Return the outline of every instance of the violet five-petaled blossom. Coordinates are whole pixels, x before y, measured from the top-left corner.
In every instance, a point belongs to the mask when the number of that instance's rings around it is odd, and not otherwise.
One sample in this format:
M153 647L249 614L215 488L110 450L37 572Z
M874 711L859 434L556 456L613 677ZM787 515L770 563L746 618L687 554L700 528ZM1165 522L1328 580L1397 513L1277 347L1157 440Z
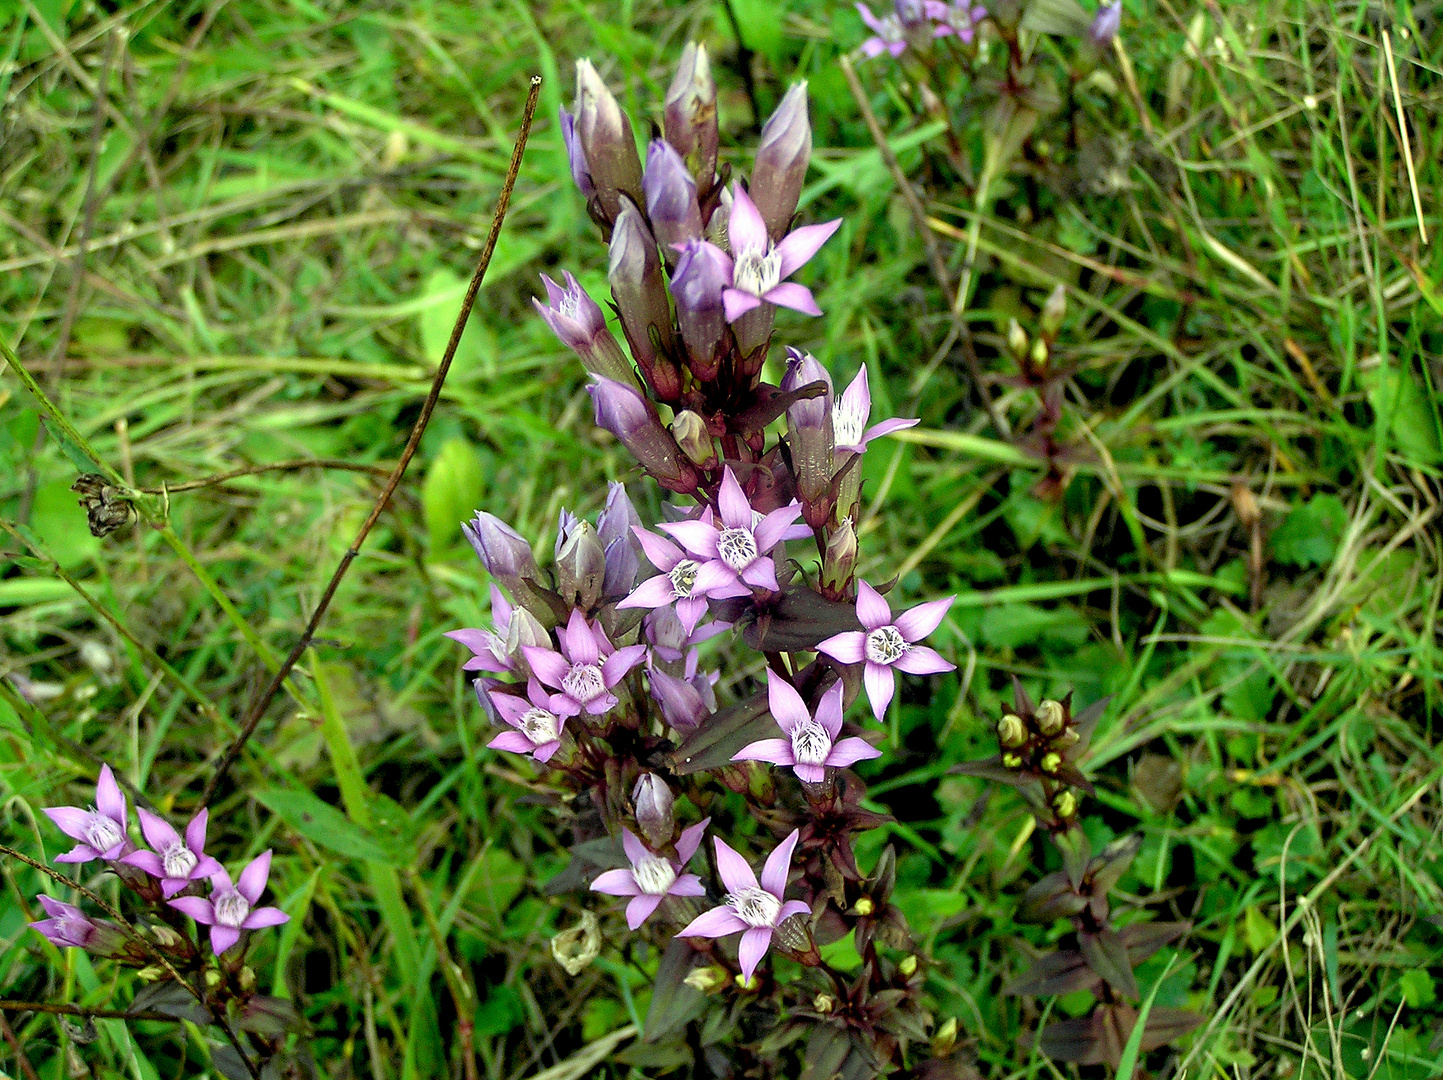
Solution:
M538 762L546 763L558 751L565 718L553 711L552 698L534 677L528 680L526 698L499 692L488 692L488 700L502 720L514 729L501 732L486 745L491 748L514 753L529 754Z
M880 757L882 752L859 737L838 738L842 727L843 705L843 684L838 681L824 693L814 717L808 710L801 696L784 678L768 670L768 693L770 712L787 738L764 739L749 744L733 756L733 760L754 760L792 767L799 779L809 783L820 783L826 778L826 767L846 767L856 762Z
M799 830L793 830L767 858L759 881L748 862L720 838L715 838L717 870L727 891L722 905L703 913L677 933L677 937L722 937L742 932L738 955L743 981L749 980L771 943L774 931L787 919L795 915L810 915L811 908L801 900L784 901L792 854L799 838Z
M865 630L839 633L820 642L816 649L844 664L865 663L864 684L876 718L881 721L895 692L893 668L911 674L920 675L940 673L956 669L931 647L916 644L936 629L955 599L951 597L923 603L893 618L887 601L866 582L859 580L856 613Z
M894 13L889 13L879 18L863 3L857 2L855 6L864 22L874 34L862 43L861 49L864 56L870 59L887 51L894 57L900 56L907 48L906 32L899 17Z
M473 656L462 665L462 670L469 671L479 670L494 673L501 673L513 670L514 664L508 653L506 637L513 611L512 606L494 583L491 587L491 612L495 629L465 628L447 631L443 635L462 644L472 651Z
M738 182L733 188L733 201L728 226L730 254L718 253L730 264L729 285L722 290L722 301L726 321L733 322L765 302L817 316L822 314L810 290L801 284L785 280L810 259L840 226L841 219L794 229L775 244L771 243L766 225L755 204Z
M103 765L97 782L95 804L92 808L68 807L45 808L44 812L63 833L80 842L67 853L57 856L54 861L64 863L82 863L97 859L115 861L133 849L127 834L127 803L109 766Z
M161 880L163 896L170 898L194 881L205 879L222 870L220 863L204 852L209 809L203 808L190 820L183 837L164 819L142 808L137 808L143 835L153 850L139 850L124 856L120 861L140 869Z
M976 27L987 15L986 7L968 0L954 0L950 5L939 0L928 0L926 7L927 16L936 22L934 36L938 38L955 34L963 43L970 44L974 39Z
M867 367L863 365L851 383L833 402L832 413L835 450L861 454L872 440L918 425L919 419L892 418L871 426L866 426L872 410Z
M210 897L187 896L177 897L167 902L200 924L210 926L210 940L214 954L219 956L237 943L242 931L276 926L288 922L290 917L277 907L256 907L267 883L272 855L269 849L250 862L234 883L223 867L210 877L212 889Z
M523 652L535 675L542 683L561 691L550 698L550 710L561 717L576 716L583 711L595 715L602 715L618 704L618 700L610 691L645 655L647 647L638 644L615 649L600 628L591 626L581 611L573 609L567 627L560 632L560 652L537 646L526 646Z
M717 497L720 527L706 519L661 523L657 526L677 539L690 554L703 561L697 570L698 579L730 584L739 580L750 586L775 591L779 589L773 559L766 554L784 539L796 537L791 528L803 512L797 501L772 511L759 521L730 468L726 466Z
M99 937L120 937L119 932L95 923L79 908L55 899L42 893L38 899L49 918L28 923L30 927L41 934L58 947L90 948Z
M650 562L661 572L643 582L628 596L617 604L618 608L658 608L674 603L677 616L686 634L690 636L708 610L708 599L750 596L750 588L718 561L698 561L689 557L681 548L664 537L636 527L634 532Z
M623 828L622 845L631 866L602 872L591 884L590 889L610 895L631 897L626 909L626 916L629 928L635 930L650 916L667 896L697 897L705 895L705 888L697 874L681 873L697 849L711 818L707 818L683 831L676 844L677 858L673 859L650 851L630 830Z

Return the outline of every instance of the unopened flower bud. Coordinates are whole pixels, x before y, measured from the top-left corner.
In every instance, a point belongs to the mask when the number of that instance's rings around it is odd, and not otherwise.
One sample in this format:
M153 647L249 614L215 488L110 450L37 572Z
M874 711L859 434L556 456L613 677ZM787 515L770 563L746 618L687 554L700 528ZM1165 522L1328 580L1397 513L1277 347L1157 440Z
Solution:
M1049 744L1050 748L1060 751L1065 751L1079 742L1081 738L1077 731L1071 728L1067 728L1050 740Z
M709 965L694 970L688 973L684 980L685 984L703 993L712 993L724 987L730 982L732 977L730 972L719 965Z
M717 90L711 74L708 56L704 45L692 42L686 45L678 65L677 71L664 99L664 128L666 139L687 162L699 185L704 189L710 187L715 174L719 137L716 106Z
M851 913L860 916L870 916L875 910L875 902L869 897L864 896L858 899L853 906Z
M159 965L147 965L137 970L136 974L141 981L148 982L154 982L168 975L165 968Z
M1050 337L1056 334L1060 328L1065 317L1067 305L1066 288L1062 285L1058 285L1052 290L1047 299L1042 310L1040 321L1044 334Z
M641 774L632 792L632 796L638 827L653 848L659 848L671 840L674 830L674 796L669 786L656 774L647 772Z
M1027 353L1029 342L1027 333L1016 319L1012 317L1009 321L1007 336L1007 343L1009 349L1018 360L1022 359Z
M551 954L569 975L576 976L591 963L599 953L601 942L598 920L591 911L582 911L580 922L577 926L557 934L550 941Z
M560 110L561 131L573 179L582 195L589 200L595 195L595 190L582 146L576 132L575 115L564 108Z
M1122 11L1122 0L1105 0L1099 8L1088 30L1088 37L1096 48L1101 49L1109 47L1120 29Z
M565 272L566 287L562 288L547 275L541 275L548 294L548 303L543 305L539 299L533 297L533 304L551 329L563 343L577 353L588 372L625 383L636 384L635 372L607 326L601 309L579 284L571 273Z
M812 145L812 135L808 114L807 83L803 81L792 85L775 111L763 127L748 192L759 211L773 241L778 241L786 234L796 208L809 162Z
M1076 814L1078 807L1076 796L1071 789L1065 789L1055 795L1052 802L1053 809L1060 819L1070 819Z
M858 552L858 543L852 519L849 515L831 529L826 548L822 573L822 582L824 586L837 592L842 591L854 576Z
M1054 773L1062 766L1062 758L1060 754L1055 752L1049 752L1044 754L1039 764L1043 772L1050 774Z
M910 978L918 970L919 960L915 954L910 954L898 963L898 969L904 977Z
M494 515L478 511L474 519L462 525L462 530L488 573L514 592L520 582L530 579L534 580L539 572L530 546L522 536Z
M956 1017L950 1017L935 1030L931 1040L931 1047L933 1056L938 1058L945 1057L951 1052L956 1043L958 1031L958 1023Z
M238 975L237 980L238 984L243 991L250 992L254 990L257 982L255 971L248 965L242 967Z
M823 1014L830 1014L836 1007L836 1000L832 995L825 993L818 993L814 999L813 1006L814 1011Z
M624 539L618 538L605 547L605 572L602 593L603 597L609 600L617 600L622 598L633 590L640 572L640 559L631 543Z
M207 968L203 973L203 979L206 986L211 989L218 987L224 980L223 974L218 970L211 968Z
M529 647L550 647L551 639L545 625L526 608L518 604L511 612L505 631L505 652L518 675L529 678L531 671L530 666L525 656L525 649Z
M696 465L706 468L714 466L718 460L715 448L705 422L699 414L689 410L683 410L675 415L672 425L672 434L684 454Z
M1016 749L1022 747L1027 742L1028 734L1024 721L1018 716L1014 714L1008 714L1003 716L997 727L997 733L1000 745L1009 749Z
M1050 737L1055 736L1063 730L1066 722L1065 708L1060 702L1050 699L1043 699L1036 708L1035 716L1039 729L1043 735Z
M811 355L790 348L788 368L780 388L789 393L820 381L826 389L816 397L796 400L787 408L788 440L798 491L807 523L814 528L820 527L830 517L833 499L834 444L832 384L829 372Z
M657 481L670 490L681 492L694 492L699 479L694 468L681 455L671 434L664 428L646 400L634 390L610 380L601 379L587 389L593 398L596 423L617 437Z
M695 182L676 150L663 139L654 139L649 146L643 183L648 218L669 263L674 263L677 254L674 246L702 238L702 224Z
M1003 754L1001 759L1004 766L1010 769L1017 769L1021 767L1023 763L1023 758L1017 753L1008 752Z
M652 695L660 705L666 722L679 732L686 733L694 730L712 715L698 689L689 681L672 676L658 667L651 670L649 674Z
M162 924L153 924L147 928L150 935L158 945L165 949L172 949L182 944L184 940L175 930Z
M575 137L581 149L601 209L607 219L614 221L620 211L620 195L625 194L638 203L642 200L642 170L629 120L588 59L580 59L576 65Z
M1042 338L1038 338L1033 341L1029 354L1029 360L1036 367L1040 368L1047 363L1049 356L1049 349L1046 341Z
M716 378L724 351L727 331L722 295L730 280L726 256L713 243L697 241L685 245L678 258L671 284L676 303L676 315L688 356L688 366L701 382L710 382Z
M752 975L748 977L736 976L736 984L739 989L744 992L751 992L756 990L760 986L761 976L754 971Z
M623 539L640 548L632 528L642 526L640 517L630 500L624 483L613 481L608 484L607 502L597 518L597 535L604 547L609 547L616 540Z
M605 553L592 526L584 520L577 520L573 524L556 556L555 570L557 591L565 603L586 611L592 609L600 599L606 574Z
M667 355L673 350L671 312L655 240L636 205L628 199L622 199L610 242L608 276L616 306L633 355L651 386L663 401L674 401L681 393L680 373Z

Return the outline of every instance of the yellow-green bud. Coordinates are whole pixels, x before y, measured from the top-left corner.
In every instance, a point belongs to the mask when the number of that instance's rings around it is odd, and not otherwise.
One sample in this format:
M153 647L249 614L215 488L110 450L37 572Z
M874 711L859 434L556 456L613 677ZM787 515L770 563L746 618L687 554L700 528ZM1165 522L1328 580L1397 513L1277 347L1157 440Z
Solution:
M1026 725L1022 718L1014 714L1005 714L997 725L997 735L1000 743L1004 748L1015 749L1022 747L1027 742L1028 736Z
M1020 361L1027 353L1029 340L1026 332L1015 318L1009 320L1007 339L1008 347Z
M174 948L182 943L183 939L178 933L169 927L162 924L156 924L149 927L149 933L159 945L165 948Z
M836 1005L835 999L832 995L825 993L820 993L815 997L813 1005L816 1012L824 1014L830 1013L835 1009Z
M204 973L204 981L206 986L213 989L221 984L223 980L223 976L221 972L215 969L207 969Z
M726 986L731 979L731 973L719 965L710 965L693 970L685 977L684 982L689 986L703 993L712 993Z
M682 410L675 415L672 425L672 433L679 446L689 459L696 464L705 467L715 464L717 458L714 444L701 416L691 410Z
M870 916L875 910L875 905L873 900L869 897L862 897L853 905L852 913L859 916Z
M557 934L551 939L550 946L554 958L569 975L576 976L593 961L599 953L601 942L598 920L592 912L583 911L579 925Z
M931 1044L933 1057L946 1057L956 1044L958 1028L957 1018L951 1016L937 1028L932 1037Z
M149 982L153 982L165 976L167 973L163 967L159 965L149 965L139 969L136 974L142 981Z
M1050 336L1055 334L1061 326L1066 313L1067 301L1065 286L1059 285L1053 289L1043 307L1040 321L1043 332Z
M1034 365L1039 367L1047 363L1049 355L1049 350L1046 341L1040 338L1034 341L1029 354L1029 358Z
M1046 736L1050 737L1059 734L1064 728L1066 721L1066 713L1064 707L1060 702L1050 699L1045 699L1037 706L1035 715L1039 730Z
M1071 789L1064 789L1055 796L1052 803L1053 807L1059 818L1068 819L1074 816L1077 810L1077 798Z
M1055 772L1062 766L1062 756L1055 752L1049 752L1042 757L1040 764L1042 771L1050 774Z
M760 977L754 972L751 976L746 978L738 977L736 981L738 988L745 992L750 992L756 990L760 984Z
M1016 753L1009 752L1002 755L1002 762L1004 766L1010 769L1016 769L1021 767L1023 763L1023 757Z
M910 954L903 959L898 965L898 969L904 976L909 978L916 973L919 965L919 958L914 954Z
M1068 728L1050 740L1050 748L1060 751L1065 751L1080 741L1080 736L1075 730Z
M256 975L253 969L248 966L244 966L241 970L238 977L238 981L241 989L248 992L253 991L256 985Z

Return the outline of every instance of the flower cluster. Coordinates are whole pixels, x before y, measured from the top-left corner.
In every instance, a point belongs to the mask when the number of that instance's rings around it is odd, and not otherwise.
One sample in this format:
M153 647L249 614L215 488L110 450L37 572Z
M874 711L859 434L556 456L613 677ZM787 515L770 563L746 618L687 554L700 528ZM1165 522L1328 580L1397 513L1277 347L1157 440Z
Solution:
M879 16L860 0L854 5L871 35L860 46L861 55L870 59L886 53L895 59L910 50L921 50L935 39L952 38L964 45L972 45L989 13L987 7L972 0L895 0L892 11ZM1090 22L1085 24L1085 37L1098 51L1107 48L1121 27L1122 0L1103 0Z

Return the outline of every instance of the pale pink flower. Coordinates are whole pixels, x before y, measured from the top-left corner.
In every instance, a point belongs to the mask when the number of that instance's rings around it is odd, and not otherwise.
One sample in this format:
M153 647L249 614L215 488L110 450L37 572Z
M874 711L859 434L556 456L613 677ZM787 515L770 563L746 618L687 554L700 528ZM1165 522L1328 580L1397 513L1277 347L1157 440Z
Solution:
M843 706L843 684L838 681L824 693L814 716L809 713L801 696L783 677L768 669L768 692L770 712L787 738L770 738L753 742L734 755L733 760L754 760L792 767L799 778L807 783L821 783L826 777L826 767L847 767L858 761L880 757L882 752L859 737L838 738L842 728Z
M272 855L268 849L246 866L235 884L223 867L211 876L212 892L208 898L193 896L178 897L169 901L170 905L201 924L210 926L210 940L214 954L219 956L237 943L242 931L275 926L289 921L289 916L276 907L256 907L267 883Z
M675 859L653 853L630 830L622 829L623 848L631 865L627 868L608 870L599 875L591 885L592 890L612 895L631 897L625 912L629 928L635 931L654 911L666 896L696 897L705 895L705 888L697 875L681 872L695 853L711 818L707 818L683 831L676 844L677 855Z

